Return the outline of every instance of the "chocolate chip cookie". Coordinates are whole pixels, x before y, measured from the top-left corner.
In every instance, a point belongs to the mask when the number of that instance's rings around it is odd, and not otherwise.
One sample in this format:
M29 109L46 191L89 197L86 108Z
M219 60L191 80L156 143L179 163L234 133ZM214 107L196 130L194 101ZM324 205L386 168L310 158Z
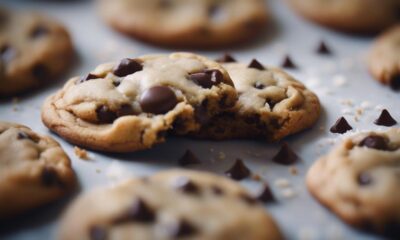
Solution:
M364 33L368 33L380 31L399 21L399 17L400 1L396 0L382 0L378 1L374 0L336 0L332 1L320 0L286 0L296 12L309 19L320 24L339 30L349 32Z
M400 186L400 129L393 128L385 132L374 132L357 134L343 141L330 152L319 160L312 166L307 175L307 184L310 191L321 203L330 209L347 223L362 228L393 236L400 237L400 211L399 207L400 197L398 190Z
M193 135L207 138L219 139L242 138L262 138L274 141L312 126L318 118L320 113L320 104L316 95L310 91L301 83L283 71L277 68L265 66L256 60L252 60L249 64L238 63L234 62L224 63L223 65L228 72L232 79L239 95L239 99L233 108L221 113L205 124L199 132Z
M221 65L198 55L187 53L175 53L168 55L161 55L145 56L133 59L124 59L118 63L111 63L101 65L84 77L75 77L68 81L63 89L47 99L42 110L42 118L47 127L74 144L93 149L112 152L122 152L139 150L148 148L157 143L164 141L165 133L169 131L181 134L199 129L201 124L224 109L232 107L237 99L237 95L230 77Z
M60 240L77 239L139 239L143 240L160 239L204 239L223 240L244 239L253 240L260 239L277 240L283 238L276 224L260 203L238 184L229 179L208 173L178 170L169 170L141 179L129 180L111 188L95 190L78 198L66 212L62 219L58 236Z
M205 0L201 1L195 0L155 0L151 1L143 0L101 0L99 3L99 9L101 14L107 23L117 30L148 42L163 45L177 47L222 47L254 39L265 27L268 20L268 15L264 0Z
M399 24L392 28L391 28L376 40L371 50L368 61L368 66L372 74L376 79L385 84L389 85L392 89L396 90L400 90L400 24Z
M49 137L38 135L30 129L24 126L12 123L0 122L0 220L15 216L28 210L45 204L60 198L72 190L76 186L75 176L69 159L58 143Z
M49 17L41 14L23 11L21 12L16 12L0 9L0 98L14 95L28 90L33 88L42 86L53 80L66 70L71 62L73 54L73 48L70 37L66 30L60 23Z

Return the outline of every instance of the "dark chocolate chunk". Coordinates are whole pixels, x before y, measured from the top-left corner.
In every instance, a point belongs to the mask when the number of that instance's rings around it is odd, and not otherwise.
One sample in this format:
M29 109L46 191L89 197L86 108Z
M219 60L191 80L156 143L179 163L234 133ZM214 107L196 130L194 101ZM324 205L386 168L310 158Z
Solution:
M364 146L368 148L371 148L381 150L388 150L388 146L387 142L385 138L381 136L369 136L365 138L359 143L359 146L363 147Z
M101 78L93 74L90 73L85 76L81 78L76 82L79 83L83 83L83 82L91 80Z
M296 162L299 158L297 154L293 151L287 143L283 143L283 144L278 152L272 159L275 162L279 164L286 165L290 165Z
M234 58L230 55L226 53L221 57L216 59L217 62L223 63L227 63L236 62L235 58Z
M215 185L211 187L212 192L216 195L223 195L224 193L223 189L221 187L217 186L216 187Z
M334 133L338 133L342 134L348 131L353 129L349 124L345 118L344 117L340 117L330 129L330 132Z
M18 132L17 138L18 140L27 139L32 140L32 139L27 133L23 132Z
M187 221L182 219L182 220L168 226L168 235L171 237L177 238L182 237L186 237L194 234L198 231L197 230L192 224Z
M195 155L192 151L188 149L184 154L178 161L178 163L180 166L184 166L196 164L200 164L201 162Z
M90 228L89 231L90 240L106 240L107 238L107 230L104 228L100 226L95 225Z
M250 176L251 172L245 165L241 159L237 159L232 167L224 173L227 175L227 176L235 180L241 180Z
M259 62L255 59L252 59L252 60L248 66L248 68L252 68L260 70L265 70L264 66Z
M49 79L49 71L45 65L40 63L38 64L36 64L32 69L32 73L34 77L35 78L40 81L48 81Z
M133 202L129 209L121 216L115 219L113 223L118 224L129 222L134 222L149 223L154 222L156 217L154 212L142 199L138 198L133 201Z
M140 105L143 111L149 113L158 114L162 114L166 113L174 108L178 104L178 100L174 92L169 87L165 86L155 86L148 89L141 95L140 100Z
M116 113L112 111L107 106L103 105L96 109L97 119L99 123L104 124L113 123L113 122L117 117Z
M298 68L297 66L292 60L289 55L286 55L283 62L282 62L281 66L284 68L292 69L296 69Z
M174 188L175 188L185 193L191 194L195 194L199 192L199 188L193 181L186 177L182 176L176 179L174 183Z
M212 88L212 86L217 85L223 81L223 77L222 73L218 70L204 70L206 71L195 73L193 73L189 75L189 79L198 85L204 88Z
M392 89L398 91L396 90L400 90L400 74L393 76L390 81L390 86Z
M254 84L254 86L255 88L260 89L264 89L265 87L265 85L261 83L257 82Z
M318 51L316 52L322 55L331 55L332 53L331 51L324 41L321 41L316 51Z
M135 113L131 105L129 104L124 104L122 105L121 105L119 109L117 111L117 116L119 117L131 115L135 115Z
M12 47L8 45L5 45L1 47L0 52L0 57L3 62L8 63L13 60L16 56L17 54L16 50Z
M134 73L142 70L143 68L142 66L137 60L133 59L126 58L122 60L121 61L117 67L115 67L113 71L114 75L115 75L119 77L123 77Z
M372 178L370 174L366 172L363 172L359 174L357 180L359 184L360 185L364 186L366 185L370 185L372 182Z
M41 180L43 184L47 187L51 187L55 186L60 187L64 187L64 185L62 181L59 178L58 174L54 168L45 166L47 167L44 167L41 173Z
M384 126L388 126L386 127L392 126L398 123L397 122L393 117L392 117L388 111L389 110L383 109L379 117L373 122L377 125Z
M41 37L48 34L49 32L48 28L44 27L46 26L39 25L37 26L30 32L29 36L34 39L37 38Z
M257 199L261 201L266 203L275 202L275 198L270 188L266 183L263 188L259 193L257 196Z

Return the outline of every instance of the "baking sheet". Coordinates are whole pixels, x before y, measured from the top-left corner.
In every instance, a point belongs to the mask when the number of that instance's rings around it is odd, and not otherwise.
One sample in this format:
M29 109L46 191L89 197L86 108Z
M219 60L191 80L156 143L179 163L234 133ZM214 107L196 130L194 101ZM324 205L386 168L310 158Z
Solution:
M62 86L69 77L87 73L101 63L151 53L167 53L175 50L156 47L126 37L115 32L102 23L91 1L12 1L0 0L0 4L17 9L35 9L56 17L68 27L75 42L78 58L74 68L53 85L13 101L0 101L0 119L22 123L43 134L50 134L58 140L71 158L81 186L81 193L98 186L109 185L131 176L143 176L165 169L176 167L177 159L189 148L202 160L202 164L190 168L211 171L221 174L230 167L236 158L242 158L253 171L269 182L277 199L277 203L265 207L272 213L287 239L379 239L379 237L366 234L353 229L344 224L328 211L311 198L304 185L304 176L310 164L332 147L332 144L343 136L329 133L329 127L343 114L356 131L383 129L374 125L373 121L383 108L387 108L395 118L400 119L400 109L394 106L399 98L398 94L374 81L368 73L365 64L365 55L372 41L372 37L360 37L342 34L320 27L304 20L294 14L279 0L270 0L269 4L274 19L267 34L254 43L236 48L219 51L195 51L209 57L214 58L226 51L232 52L238 60L248 62L255 57L262 63L270 65L279 65L288 52L298 66L300 70L288 71L302 81L320 97L323 109L320 119L312 129L286 139L289 144L302 159L296 166L298 175L291 174L289 167L275 164L270 160L279 149L280 144L269 144L259 141L230 141L218 142L169 137L167 143L159 145L151 150L128 154L109 154L90 152L90 161L81 160L73 153L73 146L48 131L40 121L40 108L45 98ZM59 216L73 197L42 208L1 227L0 239L52 239L57 228ZM334 53L334 56L322 56L314 53L321 39L325 40ZM252 191L256 192L262 186L255 181L246 180L241 182Z

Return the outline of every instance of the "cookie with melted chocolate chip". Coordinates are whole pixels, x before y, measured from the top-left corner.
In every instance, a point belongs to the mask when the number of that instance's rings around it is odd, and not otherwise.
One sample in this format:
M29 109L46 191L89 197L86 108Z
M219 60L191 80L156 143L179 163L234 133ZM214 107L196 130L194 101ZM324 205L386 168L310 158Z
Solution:
M257 35L263 32L269 19L269 15L264 0L231 0L227 1L213 0L155 0L151 1L143 0L101 0L99 3L99 9L102 16L107 23L118 31L135 37L144 41L165 46L182 47L195 47L199 48L210 47L223 47L255 39Z
M81 195L67 210L61 221L58 236L59 240L81 239L102 240L125 239L137 239L146 240L159 239L170 240L174 239L223 240L246 239L252 240L259 239L279 240L283 238L276 224L272 218L266 211L260 201L254 198L239 184L227 178L204 172L183 170L167 170L144 179L132 179L110 188L97 190Z
M49 137L38 135L30 129L24 126L12 123L0 122L0 221L22 213L29 210L46 204L62 197L73 190L76 184L75 176L71 166L70 160L57 142Z
M400 213L399 209L400 195L397 190L400 186L399 176L400 170L400 129L396 128L392 128L383 132L374 132L360 133L352 136L342 141L328 153L311 166L306 178L308 188L314 197L344 221L356 227L371 231L372 230L382 234L387 235L392 239L398 239L400 235Z
M12 96L31 89L41 87L54 80L61 74L66 71L72 61L73 53L73 46L69 35L67 31L60 23L49 17L42 14L24 11L16 12L0 9L0 16L1 20L0 31L0 98Z
M165 133L170 131L180 135L193 131L197 131L203 124L224 109L232 107L237 99L237 94L229 75L221 65L204 57L188 53L175 53L168 55L155 55L124 59L119 62L100 65L95 70L84 76L71 79L60 91L48 98L43 107L42 114L43 122L52 130L70 142L88 148L111 152L121 152L134 151L149 148L155 144L164 141Z

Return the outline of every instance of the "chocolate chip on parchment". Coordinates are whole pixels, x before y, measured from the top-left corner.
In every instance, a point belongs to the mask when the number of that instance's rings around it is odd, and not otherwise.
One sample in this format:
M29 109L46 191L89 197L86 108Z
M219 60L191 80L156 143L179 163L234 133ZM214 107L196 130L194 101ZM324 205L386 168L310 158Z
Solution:
M289 55L286 55L281 65L284 68L291 69L295 69L299 68L297 66L290 57Z
M270 188L266 183L261 190L257 195L256 198L260 201L266 203L268 203L275 202L275 198Z
M48 34L49 33L49 29L44 26L40 25L37 26L30 32L29 37L35 39L43 36Z
M154 221L156 217L153 209L144 202L141 198L138 198L134 200L132 204L126 212L119 217L114 220L114 224L119 224L127 222L133 222L150 223Z
M225 172L225 175L235 180L241 180L246 178L250 176L251 172L249 168L245 165L241 159L237 159L234 164L230 169Z
M201 162L197 157L191 150L187 149L183 156L180 159L179 157L178 164L181 166L186 166L196 164L200 164Z
M264 66L259 62L255 59L252 59L252 60L248 66L248 68L252 68L260 70L265 70Z
M229 54L225 53L222 57L216 59L217 62L224 63L229 63L236 62L236 59L234 58Z
M199 192L199 188L193 181L188 178L184 176L181 176L176 179L173 184L174 188L181 191L185 193L191 194L195 194Z
M317 49L316 50L317 53L323 55L331 55L332 53L330 49L324 41L321 41Z
M348 131L353 129L349 124L345 118L344 117L340 117L330 129L330 132L333 133L337 133L342 134Z
M360 185L364 185L362 186L368 185L372 183L372 178L370 174L366 172L363 172L358 175L357 180L359 184Z
M106 240L107 238L107 230L103 227L95 225L91 227L90 226L89 232L90 240Z
M377 125L384 126L388 126L386 127L392 126L396 124L397 124L397 122L390 114L387 109L383 109L379 117L373 122Z
M134 73L142 70L143 68L143 67L139 62L134 59L124 58L126 59L121 60L121 61L117 67L115 67L113 71L114 75L115 75L119 77L123 77Z
M381 136L369 136L365 138L359 143L359 146L363 147L364 146L368 148L371 148L381 150L388 150L388 147L387 142L385 138Z
M113 123L113 121L117 118L117 114L110 109L106 106L105 105L101 105L96 109L97 119L99 123L104 124Z
M147 113L162 114L166 113L174 108L178 104L178 100L174 92L169 87L163 86L155 86L148 89L141 95L140 100L140 105L143 111Z
M168 235L171 237L177 238L182 237L186 237L194 234L198 231L197 230L192 224L187 221L183 219L182 219L177 222L168 226Z
M189 75L189 79L198 85L204 88L208 88L207 89L212 88L212 86L217 85L223 81L223 77L222 73L218 70L214 69L210 70L206 70L202 72L193 73Z
M283 143L283 144L278 152L272 159L273 162L284 165L290 165L296 162L299 158L297 154L293 151L287 143Z

